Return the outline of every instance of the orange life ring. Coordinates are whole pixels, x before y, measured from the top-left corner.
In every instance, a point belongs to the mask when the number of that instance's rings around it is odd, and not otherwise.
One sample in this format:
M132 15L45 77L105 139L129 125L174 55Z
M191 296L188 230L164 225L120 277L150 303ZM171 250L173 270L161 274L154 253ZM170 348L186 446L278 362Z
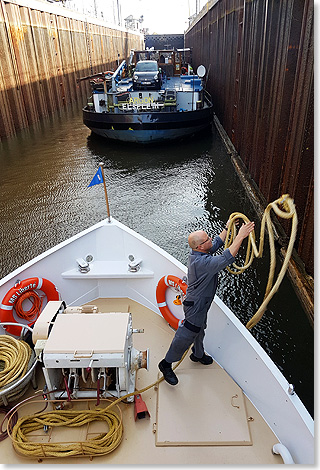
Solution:
M166 291L168 287L172 287L182 291L184 295L186 294L187 284L179 278L172 275L162 276L157 285L156 292L156 297L159 309L161 313L165 319L173 328L177 329L181 322L181 321L173 315L168 306L166 302Z
M47 301L59 300L59 293L52 282L44 278L32 277L18 282L10 289L4 297L0 306L0 323L10 322L15 323L17 322L13 314L13 310L16 303L19 298L28 291L33 293L36 288L46 293ZM21 326L9 325L3 327L7 332L18 337L20 335L22 330ZM36 313L35 317L26 324L29 326L33 325L40 314L40 308Z

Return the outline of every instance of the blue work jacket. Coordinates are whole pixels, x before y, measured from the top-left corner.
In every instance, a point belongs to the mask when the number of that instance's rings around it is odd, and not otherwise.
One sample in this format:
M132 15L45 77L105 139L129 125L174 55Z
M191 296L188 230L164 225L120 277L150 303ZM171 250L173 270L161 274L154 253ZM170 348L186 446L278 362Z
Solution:
M234 262L235 259L230 252L228 248L220 255L212 256L224 243L220 237L216 236L212 243L213 245L209 253L200 252L192 250L189 255L187 281L188 285L185 299L183 303L185 319L194 325L201 327L206 324L207 314L216 292L218 281L218 272Z

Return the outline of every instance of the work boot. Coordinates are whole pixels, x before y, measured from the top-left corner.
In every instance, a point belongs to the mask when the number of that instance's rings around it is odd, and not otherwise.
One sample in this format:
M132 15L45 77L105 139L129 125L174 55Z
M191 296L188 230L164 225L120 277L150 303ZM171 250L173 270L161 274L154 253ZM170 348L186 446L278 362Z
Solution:
M209 365L213 363L213 358L211 356L207 355L204 353L202 357L203 358L197 358L193 353L190 355L190 359L194 362L199 362L205 365Z
M159 370L163 373L164 379L171 385L175 385L178 383L178 379L176 375L173 371L171 365L172 364L168 365L169 363L163 359L158 365Z

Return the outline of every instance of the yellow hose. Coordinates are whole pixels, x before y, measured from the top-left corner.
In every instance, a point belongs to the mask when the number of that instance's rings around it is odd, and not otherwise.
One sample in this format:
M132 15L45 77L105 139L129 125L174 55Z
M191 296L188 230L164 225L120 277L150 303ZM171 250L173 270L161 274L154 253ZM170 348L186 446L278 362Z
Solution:
M239 266L235 263L232 265L234 269L227 267L228 271L234 274L242 274L252 263L254 257L262 258L265 232L265 228L267 225L269 239L270 253L270 264L268 280L263 302L257 311L249 321L246 326L249 330L259 322L267 308L268 304L273 296L277 291L285 274L293 249L297 231L297 227L298 221L295 206L292 198L287 194L282 196L268 205L264 212L261 224L259 250L255 242L255 235L252 231L249 236L244 266ZM288 246L283 264L274 285L272 287L276 264L276 255L271 217L271 210L272 208L276 215L284 219L292 219L291 233ZM239 219L249 222L249 219L243 214L237 212L230 215L230 221L225 242L225 248L228 248L232 243L236 235L236 220Z

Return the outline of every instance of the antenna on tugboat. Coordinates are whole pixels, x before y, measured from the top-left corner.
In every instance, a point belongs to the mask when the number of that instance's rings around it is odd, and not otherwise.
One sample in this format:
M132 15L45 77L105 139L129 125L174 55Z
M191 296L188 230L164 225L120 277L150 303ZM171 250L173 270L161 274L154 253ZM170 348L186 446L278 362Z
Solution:
M104 188L106 203L107 208L108 220L109 224L111 222L110 215L110 210L109 205L107 192L105 178L103 167L103 163L100 163L99 166L101 168L101 172L103 180Z

